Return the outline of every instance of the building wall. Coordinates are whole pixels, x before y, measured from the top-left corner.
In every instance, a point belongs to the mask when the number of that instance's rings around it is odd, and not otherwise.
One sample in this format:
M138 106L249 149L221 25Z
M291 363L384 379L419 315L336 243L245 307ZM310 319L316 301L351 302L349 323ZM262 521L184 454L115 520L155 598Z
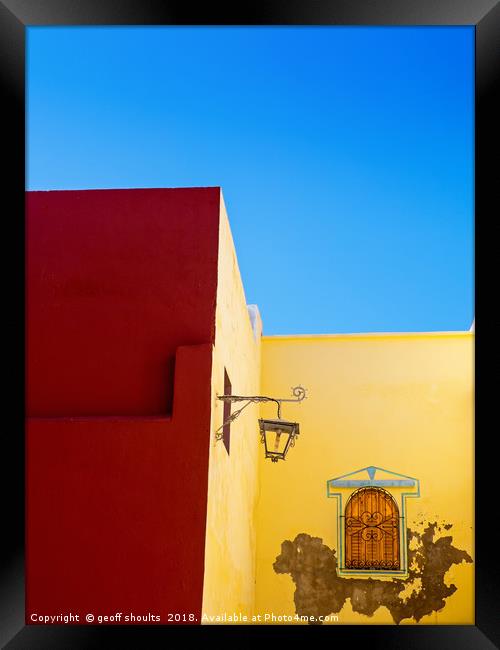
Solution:
M260 452L258 430L258 404L250 405L231 425L229 455L223 442L215 440L215 431L223 424L223 402L216 398L224 393L224 369L228 373L232 386L232 395L259 395L260 371L260 344L261 326L259 314L253 306L255 332L252 328L224 202L221 194L216 322L216 336L213 357L212 392L212 413L205 562L203 610L208 618L238 613L251 616L254 603L256 528L255 521L258 492L258 457ZM234 403L231 408L233 412L244 404ZM212 622L207 618L204 622Z
M220 188L182 188L178 189L148 189L27 192L27 239L27 413L33 417L120 415L167 415L172 409L175 352L179 345L195 345L215 341L215 297L217 277L217 246Z
M473 332L461 333L263 337L257 308L248 311L223 197L218 187L168 190L119 190L28 193L27 240L27 623L32 612L117 613L192 613L198 622L224 622L223 615L268 616L338 612L339 623L473 623ZM327 498L326 481L369 466L379 467L420 480L420 497L407 502L409 573L405 578L375 574L354 578L337 576L339 522L336 499ZM300 422L300 437L284 463L265 461L258 430L258 417L276 417L275 405L250 405L231 425L229 452L214 434L223 423L224 372L228 372L233 394L290 397L290 387L302 383L309 395L301 404L283 404L283 418Z
M80 616L80 623L85 625L85 614L112 615L120 612L137 616L160 615L162 620L150 619L150 623L167 623L166 613L192 613L199 621L202 602L211 398L212 345L180 347L176 359L173 417L119 417L31 418L27 421L26 446L26 623L32 623L32 614L54 614L71 612ZM114 622L127 623L123 618Z
M474 623L473 521L473 332L455 333L264 337L262 344L262 394L287 397L291 386L300 383L308 389L308 398L299 405L283 404L283 418L300 421L301 436L285 461L273 464L259 456L260 498L257 519L256 613L295 615L296 609L338 611L339 623L394 623L395 600L389 607L379 605L381 591L391 589L378 583L336 581L333 551L337 549L337 501L326 496L326 480L372 465L420 479L421 496L407 502L407 524L427 545L427 564L421 579L411 579L397 597L406 605L398 610L402 623L415 622L412 611L421 623L460 624ZM442 569L441 594L453 583L457 590L441 598L430 585L429 575L438 578ZM433 566L428 558L435 550L444 563ZM273 408L262 404L262 415L274 418ZM369 577L394 584L395 578L374 575ZM423 615L426 597L432 611ZM302 533L322 541L315 542L307 537L295 539ZM409 546L418 545L416 536Z
M35 192L27 195L27 508L27 623L33 612L112 614L118 612L161 615L164 624L167 612L201 615L209 453L212 426L212 349L215 342L215 317L220 197L219 187L186 189Z

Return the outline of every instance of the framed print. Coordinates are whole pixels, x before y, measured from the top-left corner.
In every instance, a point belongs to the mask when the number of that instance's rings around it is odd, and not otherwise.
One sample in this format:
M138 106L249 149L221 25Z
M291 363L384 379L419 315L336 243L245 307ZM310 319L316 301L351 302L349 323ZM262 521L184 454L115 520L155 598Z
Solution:
M184 635L227 634L279 639L283 635L332 635L335 643L377 644L381 647L492 648L500 645L494 537L495 504L494 400L486 369L494 363L493 318L487 316L486 280L494 277L494 216L498 210L496 148L500 8L494 0L457 5L445 2L269 2L230 10L212 5L198 12L174 2L82 2L0 0L2 82L5 88L5 191L10 201L6 253L8 388L7 410L12 419L4 433L6 549L2 569L2 641L6 648L159 647Z

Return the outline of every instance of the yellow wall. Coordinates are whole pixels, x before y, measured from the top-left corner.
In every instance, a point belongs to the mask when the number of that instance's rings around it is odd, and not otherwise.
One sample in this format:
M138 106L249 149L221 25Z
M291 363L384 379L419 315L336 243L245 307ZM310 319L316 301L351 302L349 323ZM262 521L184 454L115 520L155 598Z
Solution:
M273 564L284 540L294 540L299 532L318 537L331 549L337 548L337 523L336 500L326 497L326 480L372 465L420 479L421 498L407 500L407 525L420 531L428 522L439 521L454 524L445 534L453 537L453 546L466 551L473 559L473 353L474 333L453 333L264 337L262 341L261 393L286 398L292 386L300 383L308 389L308 398L299 405L283 404L282 418L300 422L300 438L284 462L272 463L259 454L260 497L257 518L256 612L294 615L294 585L290 575L274 573ZM454 583L458 588L439 612L423 617L420 623L473 624L474 593L473 586L474 565L463 562L452 566L445 577L446 584ZM348 601L339 614L339 623L394 623L390 613L382 606L370 617L354 613ZM261 416L275 418L275 408L266 404L261 407Z
M256 534L255 515L258 492L258 405L250 405L231 425L230 453L229 456L222 441L215 442L215 432L223 423L223 404L216 396L224 394L224 368L226 368L231 382L233 394L248 395L258 394L260 379L260 317L257 318L257 337L252 330L229 224L221 192L219 240L219 260L216 317L216 336L213 357L212 386L212 437L210 449L204 588L202 612L208 617L236 613L251 616L254 603ZM233 411L242 405L232 404Z

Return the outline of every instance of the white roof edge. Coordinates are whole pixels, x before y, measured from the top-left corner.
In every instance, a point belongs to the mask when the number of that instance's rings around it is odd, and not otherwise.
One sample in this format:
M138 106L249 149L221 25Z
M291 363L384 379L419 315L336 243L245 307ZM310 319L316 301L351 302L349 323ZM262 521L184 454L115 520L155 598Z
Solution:
M259 307L255 304L247 304L247 308L254 337L256 341L262 337L262 320L260 314Z

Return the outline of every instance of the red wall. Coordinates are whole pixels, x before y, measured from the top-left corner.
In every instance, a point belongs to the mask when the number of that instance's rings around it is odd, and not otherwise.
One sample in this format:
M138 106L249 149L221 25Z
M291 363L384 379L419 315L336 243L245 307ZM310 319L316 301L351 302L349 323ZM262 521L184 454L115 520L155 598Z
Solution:
M27 411L29 416L122 415L148 415L167 414L171 411L174 356L176 347L214 341L220 188L179 189L28 192L27 200Z
M173 417L29 419L27 425L27 479L26 502L27 526L26 555L26 623L31 623L33 614L58 614L71 612L80 616L79 623L85 624L85 614L110 615L120 612L143 616L149 613L161 616L160 624L167 624L167 613L193 614L200 622L203 585L208 460L210 433L210 386L212 345L180 348L177 355Z
M210 432L212 346L214 342L220 188L162 190L107 190L27 193L27 486L26 621L32 623L31 614L77 613L82 624L85 615L158 614L165 625L167 613L201 616Z

